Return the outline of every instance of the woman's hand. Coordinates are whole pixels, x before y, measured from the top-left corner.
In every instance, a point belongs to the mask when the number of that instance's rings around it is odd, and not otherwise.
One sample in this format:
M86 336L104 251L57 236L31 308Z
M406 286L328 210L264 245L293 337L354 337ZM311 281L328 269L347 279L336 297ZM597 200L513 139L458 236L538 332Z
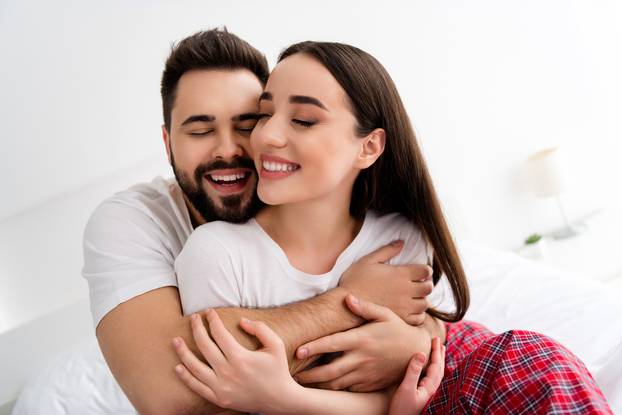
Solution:
M410 362L405 376L402 382L394 394L390 406L389 415L417 415L421 413L430 399L439 387L444 374L444 367L446 347L442 346L439 338L435 338L432 345L431 360L426 372L426 376L419 382L419 378L423 369L426 359L423 353L417 352L412 358Z
M301 388L290 376L283 342L268 326L261 322L242 319L240 325L246 332L257 337L264 347L256 351L251 351L241 346L225 327L215 311L210 309L206 314L213 340L210 337L199 315L193 315L191 321L193 336L199 349L209 364L209 366L199 360L188 348L182 338L175 338L173 342L175 349L183 364L176 365L175 370L181 380L193 391L222 408L228 408L246 412L278 413L282 411L288 411L291 399Z
M349 390L355 392L368 392L382 389L401 380L413 354L420 352L425 358L430 352L431 338L426 328L410 326L389 309L348 295L345 301L352 312L370 322L354 329L317 339L298 348L297 357L301 359L318 354L337 352L343 352L343 355L329 363L298 373L295 377L300 384L311 384L325 389L340 390Z

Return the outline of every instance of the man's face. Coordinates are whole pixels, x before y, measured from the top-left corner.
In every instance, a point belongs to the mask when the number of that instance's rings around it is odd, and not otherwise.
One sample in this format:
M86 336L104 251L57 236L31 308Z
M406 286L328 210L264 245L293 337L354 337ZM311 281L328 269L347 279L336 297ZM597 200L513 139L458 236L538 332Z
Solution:
M187 72L180 78L171 115L170 134L163 128L163 135L169 158L178 182L191 206L192 213L197 222L220 220L235 222L244 221L253 216L262 204L256 196L257 177L250 149L249 136L256 123L259 96L262 92L262 84L251 71L242 70L198 70Z

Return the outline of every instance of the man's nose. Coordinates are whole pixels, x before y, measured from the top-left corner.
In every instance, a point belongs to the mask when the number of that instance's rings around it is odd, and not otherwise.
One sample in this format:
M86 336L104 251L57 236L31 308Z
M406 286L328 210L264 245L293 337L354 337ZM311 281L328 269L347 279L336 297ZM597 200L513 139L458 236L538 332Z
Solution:
M235 157L239 157L245 154L245 151L240 142L233 137L232 134L227 134L225 133L218 137L218 141L215 148L213 150L213 157L216 158L231 159Z

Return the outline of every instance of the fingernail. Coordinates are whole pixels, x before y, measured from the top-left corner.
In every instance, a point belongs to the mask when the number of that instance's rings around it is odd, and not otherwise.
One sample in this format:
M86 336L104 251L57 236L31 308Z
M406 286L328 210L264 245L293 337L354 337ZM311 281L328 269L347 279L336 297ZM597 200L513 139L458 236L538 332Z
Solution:
M424 364L425 362L425 356L424 356L421 354L417 354L415 357L416 361L421 364Z
M389 245L394 246L398 246L403 244L403 241L401 240L395 240L391 242L390 241Z
M358 306L359 302L358 298L353 295L351 295L351 301L353 304L357 304Z
M192 320L196 320L198 317L198 315L196 314L192 314L191 317Z
M180 338L177 337L173 339L173 344L175 347L179 347L181 345L181 341Z
M175 367L175 371L179 374L183 373L183 368L181 364L180 364L176 366Z
M299 358L305 358L308 354L308 349L304 348L300 348L298 351L298 354Z
M241 322L246 324L250 323L250 320L244 317L242 317L241 320Z

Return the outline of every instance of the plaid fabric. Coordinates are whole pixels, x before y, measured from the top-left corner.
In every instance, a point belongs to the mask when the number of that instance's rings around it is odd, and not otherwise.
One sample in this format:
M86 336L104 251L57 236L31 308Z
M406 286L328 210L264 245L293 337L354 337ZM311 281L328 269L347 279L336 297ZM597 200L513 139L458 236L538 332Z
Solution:
M422 413L427 414L613 414L602 393L581 361L563 346L546 336L531 332L517 330L496 335L477 323L463 322L447 324L447 346L445 375L440 387Z

